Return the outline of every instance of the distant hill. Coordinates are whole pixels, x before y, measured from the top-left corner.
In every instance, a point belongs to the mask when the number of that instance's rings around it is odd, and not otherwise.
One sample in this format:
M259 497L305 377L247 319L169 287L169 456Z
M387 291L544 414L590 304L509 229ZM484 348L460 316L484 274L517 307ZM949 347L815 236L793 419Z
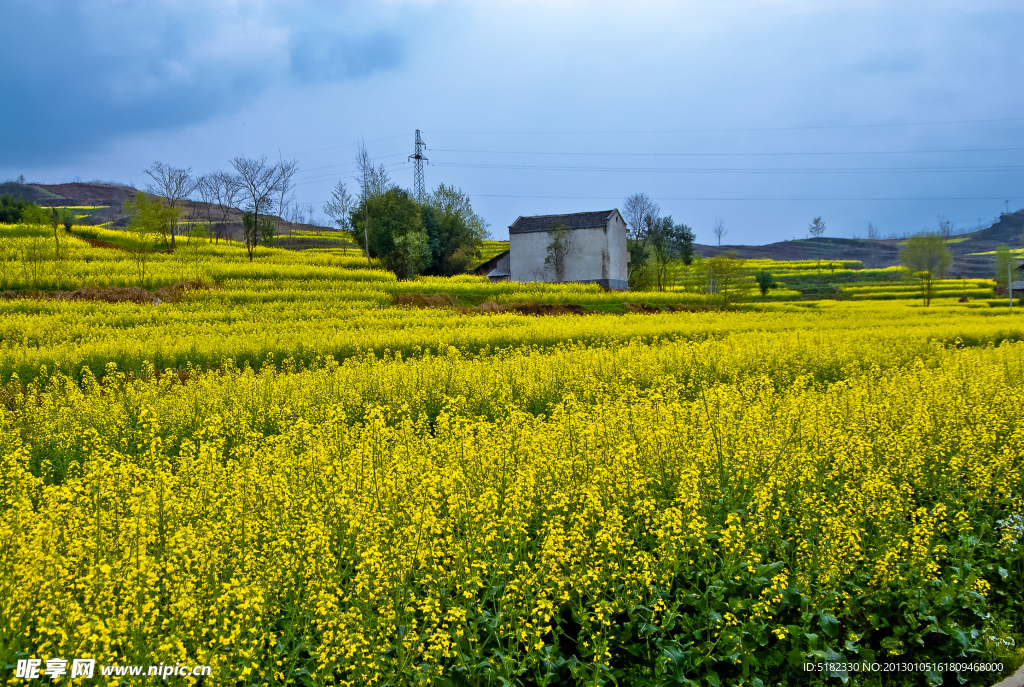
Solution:
M836 238L821 238L784 241L760 246L732 245L715 246L695 244L695 251L708 257L733 249L741 259L815 260L820 253L822 261L859 260L868 268L883 268L899 264L899 252L905 239L885 239L879 240ZM948 277L993 278L994 255L976 255L993 252L1001 244L1020 249L1024 230L1024 209L1016 212L1002 215L996 223L989 227L975 232L953 236L948 244L954 259Z
M20 184L12 182L0 183L0 194L7 194L33 202L43 207L64 206L108 206L84 216L81 221L88 224L101 224L110 223L115 226L124 215L122 206L125 201L134 198L138 190L130 186L102 183L72 183L48 185L40 184Z
M22 198L46 207L61 206L75 206L94 207L98 209L81 213L79 223L89 225L107 225L113 228L123 228L127 226L128 219L123 210L124 202L133 199L139 190L131 186L100 182L53 184L21 184L13 182L0 183L0 193ZM291 248L327 247L332 248L339 246L336 230L304 223L281 221L281 235L276 242L278 246ZM208 203L188 200L183 203L183 220L206 221L216 221L220 211L207 212ZM227 238L239 239L241 234L241 211L233 210L228 215ZM304 237L300 241L291 236L296 230L329 236L323 240L312 237Z
M11 181L0 183L0 195L11 195L17 199L21 199L42 205L51 200L60 200L62 196L45 190L42 186L27 184L22 184Z

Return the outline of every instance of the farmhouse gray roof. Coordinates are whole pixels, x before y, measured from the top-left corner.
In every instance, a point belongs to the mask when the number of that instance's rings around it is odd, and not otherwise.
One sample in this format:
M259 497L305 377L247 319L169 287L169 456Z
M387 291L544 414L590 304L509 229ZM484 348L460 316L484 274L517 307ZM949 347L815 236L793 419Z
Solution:
M548 232L556 222L566 225L570 229L577 229L601 227L606 226L617 211L613 210L586 212L568 214L519 217L509 228L510 235L537 232Z

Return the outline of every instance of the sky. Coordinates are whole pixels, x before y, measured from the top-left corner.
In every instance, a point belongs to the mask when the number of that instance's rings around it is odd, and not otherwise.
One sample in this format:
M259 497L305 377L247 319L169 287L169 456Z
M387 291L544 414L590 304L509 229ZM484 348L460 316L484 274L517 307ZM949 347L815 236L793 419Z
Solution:
M712 243L715 221L725 222L725 244L758 244L806 236L813 217L823 217L830 237L865 237L869 221L885 236L937 229L940 218L966 231L1024 206L1024 48L1024 2L725 0L714 2L586 2L574 0L317 2L146 0L0 0L7 29L0 53L0 178L42 183L101 180L145 186L144 169L158 161L202 174L229 168L235 156L298 159L295 200L318 216L339 180L354 192L355 149L359 140L400 186L412 188L414 131L420 129L427 148L426 185L451 184L465 191L498 240L518 216L621 208L626 195L645 192L674 220L692 226L700 242Z

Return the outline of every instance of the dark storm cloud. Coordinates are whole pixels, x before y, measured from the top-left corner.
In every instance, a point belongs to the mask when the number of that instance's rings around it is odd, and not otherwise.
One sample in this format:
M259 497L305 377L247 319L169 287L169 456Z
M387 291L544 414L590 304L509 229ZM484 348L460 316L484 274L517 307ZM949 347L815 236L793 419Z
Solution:
M378 31L365 38L354 38L321 29L296 32L291 41L291 72L302 81L340 80L365 77L379 70L397 67L405 57L402 37L396 33L388 31Z
M185 5L5 2L2 7L8 31L0 45L0 88L4 105L0 109L0 145L5 165L65 163L87 152L98 149L118 135L184 127L245 108L270 87L287 81L334 81L360 77L399 65L404 54L398 32L369 30L367 36L340 35L327 28L335 18L291 8L285 17L271 9L259 12ZM307 22L320 28L306 29Z

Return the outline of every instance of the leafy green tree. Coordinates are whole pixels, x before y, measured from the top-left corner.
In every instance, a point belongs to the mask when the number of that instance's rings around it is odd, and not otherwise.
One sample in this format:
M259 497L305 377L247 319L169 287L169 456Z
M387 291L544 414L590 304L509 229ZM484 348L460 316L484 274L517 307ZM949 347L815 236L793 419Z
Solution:
M274 222L269 219L270 218L265 216L259 220L258 230L259 238L259 242L268 247L274 247L276 240L277 228Z
M58 220L65 230L65 231L70 232L77 218L74 212L69 208L61 208L58 214Z
M651 276L651 282L660 291L664 291L668 274L668 266L674 255L673 244L671 240L673 225L671 216L652 218L649 227L648 243L649 247L649 256L644 256L650 262Z
M995 276L995 280L999 289L1004 290L1008 288L1008 281L1017 281L1020 279L1019 266L1020 258L1017 258L1010 247L1004 244L996 248L994 266Z
M20 222L25 224L34 225L46 225L51 223L51 214L41 207L32 203L29 203L22 207Z
M432 261L429 239L423 225L420 208L407 191L396 187L391 187L383 193L364 198L351 210L350 217L354 238L371 258L379 258L386 268L394 272L399 279L407 279L421 272Z
M250 211L244 211L242 217L243 241L247 249L251 262L253 258L253 251L259 240L259 235L257 229L257 220L255 214Z
M273 247L275 242L276 230L274 223L266 215L258 218L253 211L245 211L242 216L243 234L243 239L249 251L251 261L255 247L262 245Z
M743 291L743 281L745 274L745 262L737 257L737 251L728 251L711 258L707 261L710 271L710 276L714 291L722 295L723 301L726 306L740 298Z
M649 235L648 240L654 262L654 279L659 290L664 291L668 281L670 262L676 260L682 260L684 265L690 265L693 259L693 243L695 236L693 230L684 224L674 224L671 216L656 218L652 218L649 224Z
M420 272L430 259L430 248L426 234L421 230L416 231L409 231L393 238L393 249L385 262L399 279L410 279Z
M900 262L920 281L922 297L925 306L930 305L934 281L944 277L952 263L952 257L945 240L940 234L932 232L924 232L908 238L905 248L899 253Z
M157 234L165 234L168 227L176 215L176 208L165 207L159 200L151 200L147 194L141 191L136 194L134 201L125 201L123 208L129 219L128 230L132 240L132 251L135 262L140 286L145 286L146 267L155 248L155 242Z
M431 254L431 263L423 270L426 274L450 276L464 271L488 235L488 223L473 211L469 197L458 188L441 184L427 199L421 210L421 219L428 238Z
M5 223L12 224L21 222L28 223L40 223L38 222L30 222L23 218L23 213L30 208L39 208L35 204L20 198L16 199L10 194L3 194L0 198L0 223Z
M694 258L694 252L693 245L696 237L693 229L684 224L675 225L673 239L676 256L687 266L691 265Z
M71 231L75 218L75 213L68 208L61 208L53 207L48 218L53 230L54 238L54 258L57 262L61 259L62 251L62 243L66 243L66 233Z
M770 272L762 270L756 273L754 276L762 296L765 297L770 289L777 288L778 285Z

